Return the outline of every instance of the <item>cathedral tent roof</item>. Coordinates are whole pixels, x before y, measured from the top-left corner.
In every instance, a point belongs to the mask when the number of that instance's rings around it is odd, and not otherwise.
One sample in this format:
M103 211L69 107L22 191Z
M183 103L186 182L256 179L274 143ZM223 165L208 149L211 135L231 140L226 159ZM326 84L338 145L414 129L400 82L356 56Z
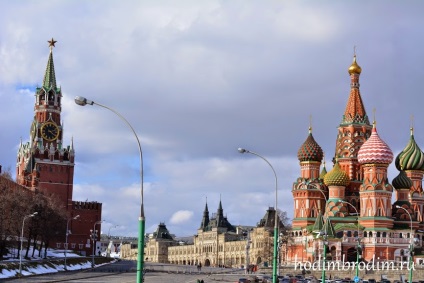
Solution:
M328 216L325 222L324 231L325 232L326 232L327 237L331 238L335 238L336 237L336 233L334 227L331 222L330 218Z
M322 213L319 213L314 224L312 228L312 232L319 232L323 230L323 225L324 227L323 222L324 224Z

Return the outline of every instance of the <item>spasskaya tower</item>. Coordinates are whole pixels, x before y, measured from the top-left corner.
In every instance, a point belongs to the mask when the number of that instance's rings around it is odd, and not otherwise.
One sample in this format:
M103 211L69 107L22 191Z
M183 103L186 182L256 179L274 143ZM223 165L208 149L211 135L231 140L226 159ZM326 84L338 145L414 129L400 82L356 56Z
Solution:
M53 49L56 42L53 38L48 40L50 51L42 85L36 88L35 94L34 117L30 127L30 141L25 143L21 141L17 155L16 176L16 182L32 191L57 198L66 210L68 220L79 215L79 221L71 220L72 234L68 239L76 245L75 249L82 253L91 251L90 244L90 231L101 219L102 204L95 201L73 201L73 188L75 152L72 139L69 145L64 145L64 126L61 120L62 102L62 89L57 85L53 57ZM55 246L60 248L62 239L58 239ZM100 236L100 226L97 234Z
M20 144L18 155L16 177L17 175L17 183L43 193L47 195L54 194L68 207L72 200L73 181L74 171L74 158L75 154L72 140L70 145L64 147L63 136L63 126L61 123L61 105L62 93L61 88L57 86L53 58L53 51L56 41L52 38L49 42L50 51L46 69L42 85L36 88L35 96L34 117L30 130L30 141L26 144Z

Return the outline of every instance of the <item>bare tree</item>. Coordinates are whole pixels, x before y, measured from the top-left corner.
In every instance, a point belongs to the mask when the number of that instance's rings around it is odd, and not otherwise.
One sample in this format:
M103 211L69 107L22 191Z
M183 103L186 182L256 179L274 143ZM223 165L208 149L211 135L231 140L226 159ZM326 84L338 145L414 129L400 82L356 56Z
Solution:
M46 196L40 193L35 195L34 208L39 214L36 222L33 223L37 225L36 233L32 236L39 237L43 246L44 250L44 257L46 257L47 249L51 241L59 238L60 236L65 234L66 226L66 211L62 204L56 197L52 196ZM39 250L41 254L41 246Z
M277 213L278 213L279 220L283 227L282 228L280 224L280 229L278 230L282 231L281 230L285 232L291 230L291 224L290 220L292 220L287 216L287 212L279 209L277 209Z
M26 247L26 256L27 258L31 240L35 250L39 238L43 244L46 251L49 243L52 239L58 239L60 235L64 235L66 223L66 210L54 196L46 196L40 193L34 192L20 185L13 181L9 170L0 175L0 261L9 252L11 247L14 246L20 249L20 241L21 233L23 233L24 239L28 239ZM25 226L23 228L23 220L25 216L35 212L38 213L36 217L32 217L30 221L25 222ZM20 251L18 250L17 257Z
M0 254L2 258L8 251L12 244L18 245L21 232L23 218L28 212L28 208L31 202L31 192L20 186L11 180L11 176L10 172L5 172L0 175Z
M288 247L294 242L294 240L292 236L292 230L291 219L287 216L287 212L282 210L278 209L278 216L280 221L282 225L279 230L278 248L279 250L279 261L286 261L288 251Z

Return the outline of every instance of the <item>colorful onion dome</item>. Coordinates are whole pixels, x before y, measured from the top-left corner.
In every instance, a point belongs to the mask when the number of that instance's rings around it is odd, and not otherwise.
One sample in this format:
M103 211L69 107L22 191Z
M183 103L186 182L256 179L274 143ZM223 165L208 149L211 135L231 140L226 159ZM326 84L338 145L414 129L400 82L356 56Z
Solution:
M328 186L344 186L346 187L350 182L349 178L346 172L343 171L340 167L338 162L336 162L336 163L331 171L326 174L324 178L324 183Z
M407 189L411 188L413 184L410 178L406 175L405 170L404 172L403 170L399 172L398 176L397 176L392 180L392 184L395 189Z
M297 156L299 161L321 161L323 157L323 153L322 149L314 139L312 134L312 130L310 126L309 129L309 134L307 138L300 148L299 148Z
M390 164L394 159L393 153L389 147L378 135L375 122L374 121L371 135L365 143L361 147L358 152L358 162L361 164Z
M356 55L354 55L353 62L349 68L348 69L349 74L352 75L353 73L360 74L362 70L361 67L357 64L356 59Z
M411 132L410 139L407 145L398 155L395 160L395 164L396 168L400 171L405 170L424 170L424 154L419 147L415 141L413 133L413 128L411 128Z

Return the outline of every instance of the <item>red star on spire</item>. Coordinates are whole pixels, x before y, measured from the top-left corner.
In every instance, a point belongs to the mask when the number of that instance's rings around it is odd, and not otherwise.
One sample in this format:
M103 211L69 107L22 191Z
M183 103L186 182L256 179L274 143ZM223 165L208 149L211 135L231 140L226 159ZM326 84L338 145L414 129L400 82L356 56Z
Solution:
M50 49L51 47L55 47L55 43L58 42L54 40L52 36L52 39L46 42L50 43L49 44Z

